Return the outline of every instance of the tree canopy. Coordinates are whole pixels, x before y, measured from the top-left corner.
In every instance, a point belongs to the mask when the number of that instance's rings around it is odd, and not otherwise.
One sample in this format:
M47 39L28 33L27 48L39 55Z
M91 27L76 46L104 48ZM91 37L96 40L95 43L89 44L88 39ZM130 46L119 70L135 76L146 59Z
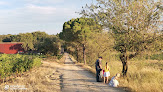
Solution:
M108 30L112 35L114 37L115 43L114 48L118 51L122 53L120 57L121 60L123 64L123 69L122 74L126 75L128 69L127 60L141 53L142 51L155 49L155 47L160 48L161 50L161 46L156 43L155 43L161 36L161 30L158 30L161 13L162 11L161 2L157 2L153 0L104 0L97 0L97 4L93 4L89 6L88 5L82 10L81 14L86 17L90 17L93 18L102 25L103 25L104 29L108 29Z
M78 18L76 19L72 19L69 21L64 23L63 27L63 31L59 34L60 38L64 40L69 42L73 42L78 43L78 45L83 46L82 47L83 51L83 60L85 63L86 65L86 56L85 52L86 46L88 41L94 33L97 33L102 32L102 28L101 25L94 21L94 19L90 18ZM78 47L80 46L76 46Z

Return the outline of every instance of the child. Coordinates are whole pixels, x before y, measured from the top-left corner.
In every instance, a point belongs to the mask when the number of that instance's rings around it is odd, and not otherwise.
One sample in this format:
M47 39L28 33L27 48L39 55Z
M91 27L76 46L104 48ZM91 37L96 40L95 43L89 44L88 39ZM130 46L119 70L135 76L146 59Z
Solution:
M105 82L105 77L106 79L106 83L108 83L108 78L110 75L109 68L107 63L106 61L106 65L104 71L104 84Z
M116 76L112 77L111 82L110 80L109 86L116 87L118 87L119 84L118 79L120 76L119 72L118 74L117 72Z

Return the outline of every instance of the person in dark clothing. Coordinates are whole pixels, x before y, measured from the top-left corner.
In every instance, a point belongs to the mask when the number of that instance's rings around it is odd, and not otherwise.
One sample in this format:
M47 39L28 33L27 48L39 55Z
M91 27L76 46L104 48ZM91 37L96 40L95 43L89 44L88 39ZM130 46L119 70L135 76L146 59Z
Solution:
M96 81L99 82L101 82L99 80L100 72L102 69L101 63L102 59L102 57L99 57L99 59L97 59L95 64L96 70Z

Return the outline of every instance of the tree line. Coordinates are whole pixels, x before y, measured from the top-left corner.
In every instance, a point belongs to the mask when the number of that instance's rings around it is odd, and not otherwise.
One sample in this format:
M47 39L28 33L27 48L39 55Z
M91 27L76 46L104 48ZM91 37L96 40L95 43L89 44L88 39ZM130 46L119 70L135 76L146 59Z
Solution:
M10 35L12 34L4 35L0 35L0 42L21 42L23 43L22 47L24 48L25 52L36 53L48 54L55 55L59 54L61 42L58 36L54 35L48 35L48 34L44 32L36 31L37 32L27 33L20 33L16 35Z

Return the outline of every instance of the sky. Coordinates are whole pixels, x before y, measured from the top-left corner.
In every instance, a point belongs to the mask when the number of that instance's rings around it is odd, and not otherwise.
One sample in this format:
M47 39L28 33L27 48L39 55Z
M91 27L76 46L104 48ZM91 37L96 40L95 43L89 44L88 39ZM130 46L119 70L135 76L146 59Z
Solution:
M54 34L54 35L61 32L63 27L64 22L66 22L73 18L77 18L81 16L77 13L75 12L80 12L81 8L87 4L90 4L94 1L92 0L0 0L0 35L25 33L28 32L40 31L45 32L49 34Z

